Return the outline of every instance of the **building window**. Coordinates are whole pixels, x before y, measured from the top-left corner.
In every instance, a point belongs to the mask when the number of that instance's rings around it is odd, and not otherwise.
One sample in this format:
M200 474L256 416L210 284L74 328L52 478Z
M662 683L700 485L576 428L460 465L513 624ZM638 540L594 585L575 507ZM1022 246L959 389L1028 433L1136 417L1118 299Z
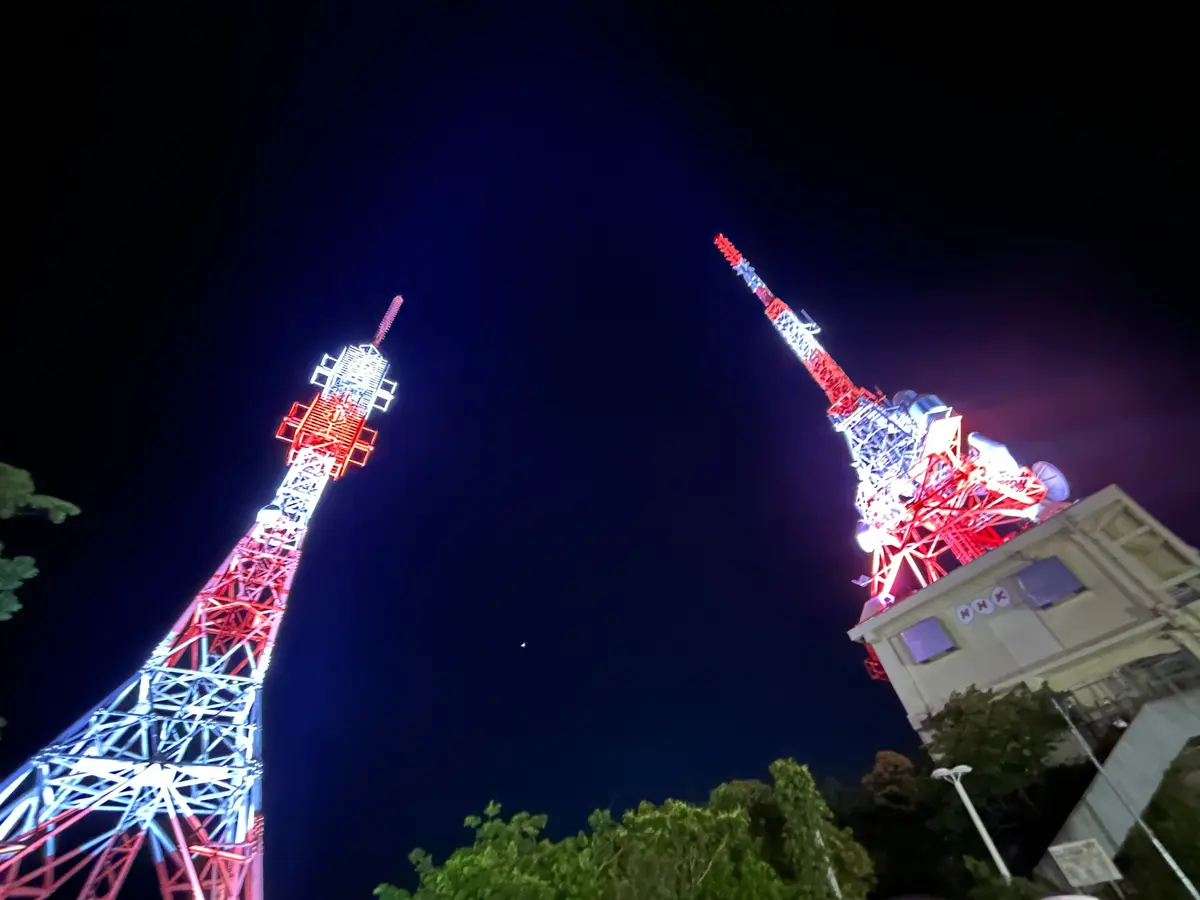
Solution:
M1017 575L1017 581L1032 606L1038 609L1046 609L1070 597L1083 592L1086 588L1073 572L1056 556L1051 556L1032 563Z
M927 662L955 649L956 645L936 618L926 618L902 632L902 638L915 662L919 664Z

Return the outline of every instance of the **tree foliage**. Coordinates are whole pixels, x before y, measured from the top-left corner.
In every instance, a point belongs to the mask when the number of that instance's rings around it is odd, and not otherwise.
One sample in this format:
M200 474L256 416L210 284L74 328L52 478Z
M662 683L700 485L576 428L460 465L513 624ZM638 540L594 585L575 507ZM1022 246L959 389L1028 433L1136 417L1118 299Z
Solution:
M864 900L873 883L868 855L847 831L836 826L807 769L788 759L771 766L773 782L732 782L714 790L706 806L670 800L659 806L645 802L616 821L607 811L596 811L588 820L589 830L556 842L542 835L547 817L520 813L505 821L497 804L490 804L481 816L468 817L464 825L475 832L472 845L457 850L439 866L420 848L409 855L419 879L415 895L392 885L380 885L375 894L384 900L741 900L833 900Z
M875 763L856 787L840 791L836 812L839 823L850 827L857 838L869 851L879 885L879 895L885 897L907 894L961 895L966 883L965 874L957 861L962 849L952 831L949 835L934 832L932 825L940 811L947 807L928 774L931 768L927 760L915 760L894 751L882 751L876 754Z
M932 738L926 750L912 757L889 751L878 752L874 765L855 789L834 792L838 817L870 851L882 896L923 893L947 896L971 896L973 900L1021 900L1043 889L1020 879L1006 886L986 864L971 864L964 860L983 855L985 847L950 785L930 778L934 767L969 764L973 771L963 781L991 835L1013 871L1029 871L1042 855L1093 774L1076 766L1051 766L1053 754L1063 737L1064 726L1046 691L1019 688L1000 696L974 689L953 695L944 708L924 724Z
M1005 882L993 866L975 858L969 856L964 858L964 866L975 882L967 895L967 900L1041 900L1058 891L1018 876L1012 878L1010 882Z
M771 766L771 781L731 781L716 788L702 807L670 800L660 806L645 803L615 821L606 811L592 814L588 830L557 842L543 835L546 818L522 813L505 820L495 805L467 822L475 840L439 864L420 849L411 856L419 878L415 895L385 884L376 893L385 900L567 900L740 900L836 900L831 873L845 900L864 900L879 876L880 896L922 892L984 900L1028 900L1046 891L1024 878L1005 885L988 865L973 861L985 849L949 785L932 779L933 758L882 751L855 789L827 789L837 808L836 820L806 768L787 760ZM1019 690L1001 698L973 690L956 696L928 724L933 740L931 747L947 765L969 760L973 768L967 787L1010 864L1021 857L1020 836L1029 833L1033 806L1013 797L1033 797L1043 813L1041 786L1063 727L1044 692Z
M928 790L928 779L922 777L913 761L904 755L891 751L878 751L873 769L862 777L862 785L875 805L903 812L913 812L921 804L922 792Z
M27 471L0 462L0 521L29 516L40 516L57 525L80 512L72 503L36 493L33 480ZM0 541L0 622L9 620L22 607L16 596L16 590L24 583L38 574L34 559L26 555L11 557L4 556L5 545ZM0 716L0 731L8 723Z
M0 463L0 521L20 517L41 517L58 524L79 513L79 509L71 503L52 497L36 493L33 479L27 471ZM34 559L28 556L7 557L3 555L4 545L0 542L0 621L7 621L22 607L16 596L16 590L25 582L38 574Z
M1063 739L1065 724L1053 705L1048 688L1032 690L1023 684L1000 695L970 687L967 691L953 694L943 709L926 721L925 726L933 735L927 749L931 757L948 766L969 763L974 771L969 775L971 796L978 802L985 804L1012 797L1026 799L1027 788L1043 779L1050 768L1052 753Z

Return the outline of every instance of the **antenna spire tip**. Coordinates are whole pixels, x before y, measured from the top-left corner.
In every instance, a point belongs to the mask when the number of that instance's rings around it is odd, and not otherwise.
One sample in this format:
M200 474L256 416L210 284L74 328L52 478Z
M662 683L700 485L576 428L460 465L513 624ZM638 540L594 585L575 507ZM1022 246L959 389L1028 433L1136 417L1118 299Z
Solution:
M732 266L736 266L743 261L744 258L731 241L722 234L718 234L714 239L714 243L727 261Z
M391 326L403 302L403 297L397 294L391 302L387 311L382 319L372 342L373 345L378 348Z

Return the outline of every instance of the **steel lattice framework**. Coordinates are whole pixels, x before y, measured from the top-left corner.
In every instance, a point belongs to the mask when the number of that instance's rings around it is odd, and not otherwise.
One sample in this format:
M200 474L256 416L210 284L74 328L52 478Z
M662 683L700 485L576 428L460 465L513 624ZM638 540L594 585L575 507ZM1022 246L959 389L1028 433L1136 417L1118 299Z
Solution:
M143 665L132 677L0 785L0 898L46 898L82 880L78 898L92 900L117 896L139 851L148 844L164 900L263 900L263 864L261 692L311 516L327 484L367 460L376 432L364 426L371 412L385 412L396 390L379 347L403 300L395 297L371 344L347 346L337 358L326 355L311 379L322 390L307 404L296 403L276 434L288 443L288 470L273 498Z
M752 266L723 234L713 241L733 269L762 302L768 318L825 393L829 401L828 416L835 430L846 440L858 481L855 505L861 517L856 538L861 548L872 555L871 571L854 582L871 590L863 617L882 611L904 596L939 579L953 563L967 564L1000 544L1031 523L1039 522L1064 508L1068 490L1065 478L1049 463L1039 462L1028 468L1018 465L1004 445L976 433L968 435L964 451L961 417L934 395L903 391L890 400L881 393L857 386L818 341L819 326L802 310L793 310L771 292ZM868 670L874 678L884 678L882 667L868 645Z

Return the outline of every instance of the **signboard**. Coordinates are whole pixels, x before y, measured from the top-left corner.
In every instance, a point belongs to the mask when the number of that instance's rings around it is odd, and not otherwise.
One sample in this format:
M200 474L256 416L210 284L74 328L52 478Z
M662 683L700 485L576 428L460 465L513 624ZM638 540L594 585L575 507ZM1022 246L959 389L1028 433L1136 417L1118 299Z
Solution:
M1095 838L1084 839L1049 847L1049 852L1072 887L1079 888L1121 880L1123 876Z
M990 597L981 597L973 600L971 605L976 613L983 615L989 615L994 611L995 607L993 602Z
M969 624L978 615L990 615L998 609L1008 607L1012 601L1010 593L1004 585L994 587L990 594L978 597L958 607L955 611L956 619L962 624Z

